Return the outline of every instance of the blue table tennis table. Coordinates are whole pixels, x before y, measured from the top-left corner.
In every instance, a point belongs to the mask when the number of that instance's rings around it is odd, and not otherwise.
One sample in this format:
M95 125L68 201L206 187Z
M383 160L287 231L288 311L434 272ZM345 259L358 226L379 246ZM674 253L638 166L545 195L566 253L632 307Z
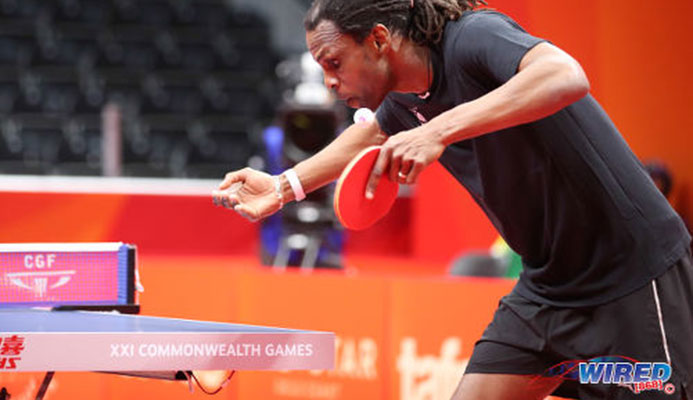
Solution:
M0 309L0 372L25 371L47 371L46 376L36 399L42 398L55 371L97 371L158 378L179 379L189 377L188 371L203 370L272 370L333 369L335 338L333 333L246 325L99 312L38 310L39 309Z

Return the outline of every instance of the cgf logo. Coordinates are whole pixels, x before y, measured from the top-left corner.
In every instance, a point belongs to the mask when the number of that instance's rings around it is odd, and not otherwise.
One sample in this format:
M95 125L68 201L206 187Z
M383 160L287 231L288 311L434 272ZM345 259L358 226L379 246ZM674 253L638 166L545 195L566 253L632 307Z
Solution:
M16 335L0 338L0 370L8 370L17 368L17 362L21 360L20 355L25 348L24 343L24 338Z
M12 285L28 290L33 291L37 297L43 298L49 289L54 289L63 286L69 282L76 271L70 270L56 271L52 269L57 260L57 255L53 253L45 254L27 254L23 256L23 263L25 272L17 272L7 273L6 276ZM56 279L51 282L51 278Z

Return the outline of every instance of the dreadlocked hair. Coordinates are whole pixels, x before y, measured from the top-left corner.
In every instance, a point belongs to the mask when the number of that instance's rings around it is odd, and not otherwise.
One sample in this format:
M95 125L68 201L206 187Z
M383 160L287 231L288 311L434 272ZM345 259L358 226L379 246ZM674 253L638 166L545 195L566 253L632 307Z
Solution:
M360 44L370 33L375 24L382 24L392 31L402 34L418 45L431 46L437 45L441 41L446 22L456 20L465 12L486 4L486 0L314 0L304 21L306 31L312 31L324 20L332 21L337 26L341 33L350 35Z

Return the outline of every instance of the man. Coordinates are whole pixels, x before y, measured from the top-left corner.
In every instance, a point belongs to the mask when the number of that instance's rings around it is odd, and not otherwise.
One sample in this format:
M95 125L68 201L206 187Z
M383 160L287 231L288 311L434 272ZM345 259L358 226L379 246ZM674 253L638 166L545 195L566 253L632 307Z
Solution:
M510 246L523 257L524 270L513 292L502 299L493 320L477 344L454 399L541 399L550 394L589 399L656 398L681 399L693 383L693 273L688 249L690 238L680 219L657 190L603 110L589 94L589 84L581 67L572 57L544 40L529 35L508 17L492 11L476 10L479 0L315 0L306 17L307 42L312 55L323 67L326 85L351 107L377 108L376 122L351 126L320 153L276 177L248 169L227 174L214 198L254 221L277 211L284 204L337 178L349 159L369 145L383 145L366 194L370 194L380 176L411 185L425 167L438 160L473 196ZM607 356L671 365L671 395L651 390L642 395L616 384L582 383L556 375L553 365ZM240 181L240 190L226 190Z

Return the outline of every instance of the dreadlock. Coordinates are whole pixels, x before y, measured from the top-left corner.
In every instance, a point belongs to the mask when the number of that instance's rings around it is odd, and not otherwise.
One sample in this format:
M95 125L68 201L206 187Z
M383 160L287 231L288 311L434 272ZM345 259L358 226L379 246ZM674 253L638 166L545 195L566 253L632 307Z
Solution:
M315 0L308 11L304 23L306 31L313 31L323 19L334 22L342 34L350 34L357 42L361 42L368 36L375 25L381 23L394 32L404 35L418 45L433 46L441 41L445 25L448 21L457 19L466 11L487 4L485 0L331 0Z

